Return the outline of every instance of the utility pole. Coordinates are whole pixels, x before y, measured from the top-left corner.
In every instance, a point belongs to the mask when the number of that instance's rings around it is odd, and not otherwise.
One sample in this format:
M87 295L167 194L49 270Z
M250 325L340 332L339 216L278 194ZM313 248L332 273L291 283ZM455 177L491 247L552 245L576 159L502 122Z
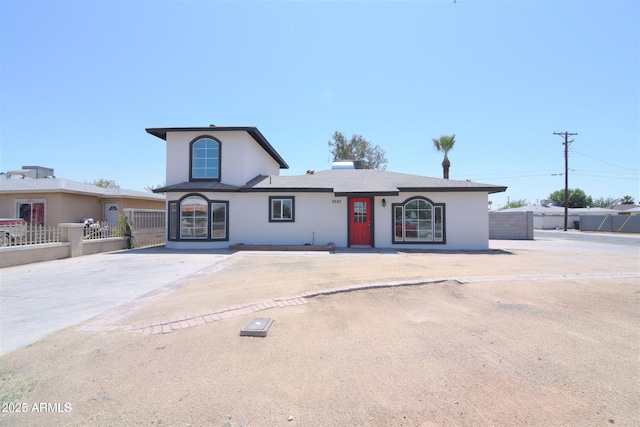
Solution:
M557 135L564 136L564 140L563 144L565 147L564 151L565 163L565 170L564 174L565 178L564 203L564 231L567 231L568 215L568 197L569 199L568 190L568 147L574 140L569 141L568 138L570 136L578 135L577 133L561 132L555 132L552 134Z

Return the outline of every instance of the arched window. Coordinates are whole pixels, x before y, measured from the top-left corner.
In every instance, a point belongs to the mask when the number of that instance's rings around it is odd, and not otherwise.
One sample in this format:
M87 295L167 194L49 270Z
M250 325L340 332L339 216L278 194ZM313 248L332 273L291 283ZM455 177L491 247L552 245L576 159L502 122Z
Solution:
M206 240L210 241L221 240L225 241L228 240L229 228L228 229L229 215L229 201L209 200L204 196L199 194L189 194L178 200L173 200L168 202L168 240Z
M190 196L183 199L180 203L180 239L208 239L208 203L204 198L197 196Z
M220 142L211 137L200 137L191 143L191 165L190 176L191 180L220 180Z
M434 204L429 199L422 197L417 197L398 204L393 204L394 218L394 243L444 243L444 204Z

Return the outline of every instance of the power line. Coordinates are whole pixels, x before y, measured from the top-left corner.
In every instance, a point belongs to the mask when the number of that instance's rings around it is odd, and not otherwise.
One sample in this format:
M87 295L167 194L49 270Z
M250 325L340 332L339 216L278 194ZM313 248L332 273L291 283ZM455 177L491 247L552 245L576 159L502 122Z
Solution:
M639 170L637 169L633 169L618 165L608 162L605 161L573 149L572 152L579 154L592 159L600 162L606 164L617 167L618 168L624 169L636 172Z
M564 202L565 208L564 223L564 231L567 231L568 215L568 162L568 149L569 145L573 142L573 140L569 141L568 138L570 136L577 135L577 133L561 132L555 132L552 134L557 135L564 136L564 143L565 169L565 192L564 196L565 200Z

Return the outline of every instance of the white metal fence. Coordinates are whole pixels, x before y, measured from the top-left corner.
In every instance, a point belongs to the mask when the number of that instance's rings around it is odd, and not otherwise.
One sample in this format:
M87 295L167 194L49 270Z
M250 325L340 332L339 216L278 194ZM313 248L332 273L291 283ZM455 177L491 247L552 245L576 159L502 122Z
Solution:
M0 246L17 246L60 242L62 233L60 227L55 227L36 225L28 225L4 225L0 227Z
M92 240L119 237L127 237L130 233L127 228L127 224L120 222L112 223L104 221L101 221L88 224L85 224L84 231L84 240Z
M126 221L111 223L104 221L85 222L84 231L84 240L93 240L118 237L130 237L130 247L144 247L165 245L165 212L157 210L125 209ZM28 225L0 225L0 246L18 246L61 242L62 228L55 226Z
M130 224L132 237L132 247L145 247L163 245L165 244L165 210L160 210L140 209L126 208L124 210L128 223Z

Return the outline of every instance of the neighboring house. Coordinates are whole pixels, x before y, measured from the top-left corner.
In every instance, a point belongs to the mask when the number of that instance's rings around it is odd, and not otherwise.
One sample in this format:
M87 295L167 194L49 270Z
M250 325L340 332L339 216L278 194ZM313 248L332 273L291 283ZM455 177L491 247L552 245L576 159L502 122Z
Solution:
M619 211L619 214L622 215L639 215L640 213L640 206L635 206L637 207L632 207L632 208Z
M108 189L60 178L42 177L30 177L26 172L31 170L24 167L19 171L10 171L0 179L0 218L24 218L29 224L55 226L60 223L79 222L85 218L92 218L99 221L106 220L110 222L118 222L118 214L127 208L146 209L165 209L165 196L148 192L119 189Z
M294 176L279 176L280 169L287 169L288 165L256 127L212 127L150 128L146 132L166 141L166 186L155 190L167 194L167 247L184 249L225 248L231 244L288 245L325 245L331 243L338 247L359 246L455 250L482 250L488 248L488 194L505 191L506 187L373 170L330 170Z
M619 214L626 215L631 215L638 214L639 211L640 213L640 205L628 204L620 204L612 207L612 209L616 210Z

